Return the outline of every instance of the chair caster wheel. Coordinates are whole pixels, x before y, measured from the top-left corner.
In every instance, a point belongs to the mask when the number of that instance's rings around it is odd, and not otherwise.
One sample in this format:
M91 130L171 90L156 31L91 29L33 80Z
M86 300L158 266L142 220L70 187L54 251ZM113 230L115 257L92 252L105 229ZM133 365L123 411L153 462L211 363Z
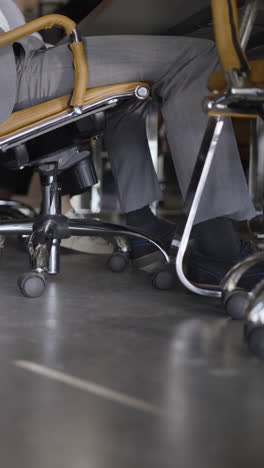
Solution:
M245 314L246 306L248 305L249 297L247 292L242 289L237 288L230 292L223 293L223 296L222 300L225 308L226 314L232 318L234 320L242 320L245 318Z
M125 270L129 263L129 258L127 254L123 252L114 252L111 257L108 259L107 264L109 268L112 272L119 273L123 272Z
M155 272L152 276L152 283L154 287L160 290L167 290L172 289L174 282L174 278L171 272L170 272L166 270L162 270L162 271Z
M22 275L18 278L17 284L22 293L25 297L33 298L40 297L43 293L45 289L46 285L46 282L44 274L36 272L30 272Z
M264 326L260 326L260 325L257 326L249 322L245 326L245 338L248 344L249 350L258 357L262 359L264 359Z

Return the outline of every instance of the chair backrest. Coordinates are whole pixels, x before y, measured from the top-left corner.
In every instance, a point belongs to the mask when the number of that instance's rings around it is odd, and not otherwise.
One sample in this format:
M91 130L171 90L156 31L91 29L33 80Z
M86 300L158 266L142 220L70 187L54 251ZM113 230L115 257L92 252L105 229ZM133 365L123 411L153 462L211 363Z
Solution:
M215 37L216 45L220 62L225 73L229 73L235 71L246 74L249 70L249 64L246 56L241 44L239 18L238 11L237 0L211 0L212 13L213 17Z

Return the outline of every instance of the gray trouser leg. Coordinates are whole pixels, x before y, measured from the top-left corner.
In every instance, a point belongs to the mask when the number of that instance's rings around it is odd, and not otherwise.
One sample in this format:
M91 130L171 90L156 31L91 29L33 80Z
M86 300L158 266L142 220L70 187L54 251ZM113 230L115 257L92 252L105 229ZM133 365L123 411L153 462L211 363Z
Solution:
M213 42L198 39L174 37L126 36L108 36L107 40L103 37L95 37L83 38L89 65L89 86L91 87L137 80L151 82L155 99L160 100L162 113L164 117L171 151L178 179L183 196L185 196L205 127L207 118L202 114L201 101L207 93L206 86L207 77L216 66L217 61ZM217 154L196 221L197 222L219 216L229 216L236 219L250 218L256 214L249 197L247 186L230 122L228 122L225 128L218 147ZM135 138L134 125L126 126L126 131L121 133L115 123L119 119L113 118L113 124L109 123L109 127L115 130L107 135L111 159L117 158L115 174L119 181L119 195L127 212L138 208L139 194L145 190L145 175L150 166L149 156L146 156L146 137L141 126L137 125L141 143ZM20 85L18 92L18 106L28 105L27 100L32 104L69 92L71 88L73 77L70 62L70 55L67 46L63 45L34 55L24 67L19 79ZM149 195L142 196L143 205L156 199L157 191L151 187ZM125 182L132 173L135 187L130 186L130 191ZM144 171L140 170L137 163L139 159L146 164ZM156 180L153 172L148 180ZM135 121L135 116L130 116L131 122ZM124 118L119 122L124 125Z
M105 140L118 192L122 211L127 212L138 209L160 199L162 195L158 181L152 162L146 134L146 114L149 103L138 103L133 101L133 103L122 105L114 110L107 112L106 119Z

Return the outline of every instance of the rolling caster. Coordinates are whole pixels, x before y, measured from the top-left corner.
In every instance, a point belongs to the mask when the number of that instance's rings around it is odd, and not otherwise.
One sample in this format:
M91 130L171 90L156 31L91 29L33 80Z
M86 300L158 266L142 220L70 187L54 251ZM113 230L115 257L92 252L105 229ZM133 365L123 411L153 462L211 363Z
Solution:
M164 270L163 270L155 272L152 276L152 283L154 287L160 290L168 290L173 288L175 278L171 271Z
M129 258L127 254L123 252L118 251L118 252L113 253L111 257L108 259L107 263L108 267L112 272L119 273L123 272L127 267L129 263Z
M258 357L262 359L264 359L264 326L258 325L249 322L245 324L244 335L250 351Z
M46 285L46 281L45 276L43 273L36 272L34 271L32 272L26 273L22 275L18 278L17 283L18 287L24 296L29 298L33 298L40 297L43 293L45 289Z
M241 320L245 319L246 313L246 309L248 305L249 301L249 297L247 292L243 289L237 288L232 291L228 291L223 293L222 300L225 308L226 314L234 320Z

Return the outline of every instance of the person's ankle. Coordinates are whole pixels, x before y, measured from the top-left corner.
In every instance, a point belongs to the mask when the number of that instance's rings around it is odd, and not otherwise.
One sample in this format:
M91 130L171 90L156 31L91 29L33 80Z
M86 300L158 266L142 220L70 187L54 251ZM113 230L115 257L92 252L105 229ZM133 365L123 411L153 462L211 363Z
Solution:
M128 225L141 230L145 232L161 244L164 249L169 250L176 228L176 226L168 221L154 215L148 206L126 214L126 221ZM147 240L139 239L134 239L131 241L132 253L131 252L132 258L139 258L159 250L156 246Z
M126 214L126 220L127 224L131 226L142 230L148 233L154 237L162 239L171 233L175 229L175 225L167 220L156 216L151 210L148 206L145 206L140 209L127 213Z
M143 207L126 213L126 223L131 226L136 227L143 229L144 229L144 226L147 226L153 222L153 218L155 218L155 216L151 210L149 206L143 206Z
M218 261L229 264L238 260L240 255L240 238L234 226L232 219L224 217L220 217L205 221L195 225L192 231L192 238L194 241L194 249L206 257L213 258Z

